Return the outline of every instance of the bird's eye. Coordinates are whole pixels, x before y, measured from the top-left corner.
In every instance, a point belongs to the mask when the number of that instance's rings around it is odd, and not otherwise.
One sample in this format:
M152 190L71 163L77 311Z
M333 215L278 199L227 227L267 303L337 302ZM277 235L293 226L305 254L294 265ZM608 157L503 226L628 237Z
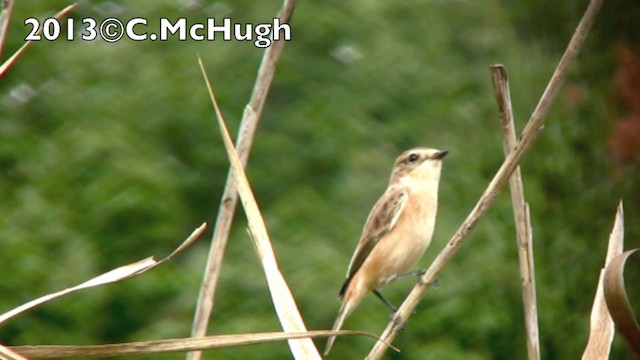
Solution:
M413 163L417 161L418 159L418 155L414 153L413 153L409 155L408 159L409 163Z

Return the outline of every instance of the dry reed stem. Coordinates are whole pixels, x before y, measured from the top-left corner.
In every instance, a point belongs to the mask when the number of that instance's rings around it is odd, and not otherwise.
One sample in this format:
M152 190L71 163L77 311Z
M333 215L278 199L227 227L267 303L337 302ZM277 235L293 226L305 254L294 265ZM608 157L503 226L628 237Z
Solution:
M6 347L0 345L0 359L5 360L28 360L28 359L14 351L11 350Z
M535 274L531 223L528 204L525 200L522 179L519 166L510 178L509 182L517 236L516 236L521 278L528 358L530 360L540 360L540 355L538 317L537 310ZM499 110L505 156L509 155L517 145L516 135L508 79L508 74L505 67L501 65L491 66L492 78Z
M1 79L11 66L15 64L19 57L32 45L33 41L29 40L8 59L0 66L0 77ZM53 16L59 20L66 16L77 7L77 4L73 4L68 6ZM42 32L42 28L40 28L36 34L41 36Z
M419 301L438 275L459 249L479 220L485 213L522 159L527 150L540 133L546 115L561 86L566 79L568 72L585 40L599 10L604 0L591 0L587 9L576 29L538 104L534 110L524 130L518 145L503 163L498 171L475 206L445 247L439 254L422 277L420 282L414 287L380 337L384 342L380 341L376 343L368 355L366 359L381 359L387 348L386 343L391 343L395 336L413 312Z
M232 168L233 177L247 218L252 240L263 267L274 306L284 332L303 332L307 331L294 299L278 267L277 263L264 221L238 155L234 147L223 117L216 100L214 92L201 59L199 59L199 64L215 109L216 116ZM309 339L301 339L299 340L289 340L289 348L296 359L321 359L319 354L313 342Z
M54 345L20 346L8 347L9 350L27 356L37 358L63 358L72 357L76 358L99 357L109 357L131 355L140 355L173 352L184 352L198 350L210 350L246 346L292 339L304 339L316 337L324 337L336 335L365 336L377 339L375 335L366 332L342 330L338 331L330 331L321 330L298 333L272 332L260 333L219 335L195 338L170 339L128 343L97 345Z
M610 234L605 264L600 273L597 289L590 318L590 332L588 342L582 357L583 360L609 359L611 345L615 332L614 323L609 312L604 296L604 282L605 270L616 256L623 252L624 242L624 222L623 205L621 201L617 209L613 228Z
M0 60L4 46L12 12L14 3L14 0L6 0L2 2L2 9L0 15Z
M192 332L192 336L196 337L203 336L206 332L212 310L214 306L215 294L231 226L238 199L236 186L232 177L232 172L230 168L217 216L211 245L197 304ZM256 130L271 83L275 73L276 66L284 47L285 41L282 36L280 41L274 41L264 54L259 69L251 98L244 111L236 143L242 166L246 166ZM282 23L289 23L296 3L295 0L285 0L278 16ZM200 360L200 354L196 352L187 355L188 360Z

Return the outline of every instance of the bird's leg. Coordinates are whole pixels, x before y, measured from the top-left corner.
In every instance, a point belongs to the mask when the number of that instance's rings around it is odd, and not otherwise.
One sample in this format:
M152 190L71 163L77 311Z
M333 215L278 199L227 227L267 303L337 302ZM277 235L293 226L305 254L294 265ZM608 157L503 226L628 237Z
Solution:
M420 277L426 273L426 270L415 270L417 271L413 271L400 274L397 275L391 280L394 281L398 279L410 276L415 276Z
M411 276L416 276L418 279L418 283L422 285L426 285L428 284L422 281L422 277L426 272L426 270L415 270L417 271L413 271L396 275L392 280L393 281L397 280L404 277ZM438 279L435 279L431 284L431 285L436 286L438 285Z
M380 299L389 307L392 312L389 316L389 319L395 323L399 322L399 319L397 313L398 309L399 308L394 305L377 289L373 290L374 294ZM404 328L404 324L398 328L398 332ZM415 313L415 310L412 312Z
M399 309L394 305L377 289L376 288L373 292L378 298L384 302L386 306L390 308L393 313L394 313Z
M377 288L372 292L380 299L390 308L392 312L388 318L394 323L394 331L399 332L405 329L405 324L402 320L398 313L398 308L391 303ZM415 314L415 309L414 312Z

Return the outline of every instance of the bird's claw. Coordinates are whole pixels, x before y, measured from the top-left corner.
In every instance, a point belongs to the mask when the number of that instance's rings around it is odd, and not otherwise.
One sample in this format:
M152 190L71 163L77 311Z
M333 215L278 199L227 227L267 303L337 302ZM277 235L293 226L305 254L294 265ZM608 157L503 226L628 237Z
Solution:
M428 285L430 285L436 287L439 285L439 279L437 279L437 278L430 283L428 282L423 281L422 276L419 276L417 282L418 284L423 286Z
M404 322L403 322L401 317L395 312L390 315L390 319L393 324L393 327L394 331L399 332L403 330L404 330L405 326Z

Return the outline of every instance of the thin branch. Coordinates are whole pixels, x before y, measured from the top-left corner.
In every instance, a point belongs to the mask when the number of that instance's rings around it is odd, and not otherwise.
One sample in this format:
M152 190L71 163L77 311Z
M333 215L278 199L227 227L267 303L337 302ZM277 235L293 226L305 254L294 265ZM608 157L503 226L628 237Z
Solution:
M205 335L214 303L215 293L231 226L238 199L237 189L232 177L232 171L230 168L218 212L212 242L197 304L192 332L192 336L197 337ZM286 41L281 36L281 40L273 41L271 46L264 52L251 98L245 109L236 142L236 146L242 165L246 166L254 137L275 71L277 64ZM285 0L278 16L283 24L289 23L297 0ZM200 360L200 353L196 352L189 354L187 358L191 360Z
M377 342L369 354L367 359L380 359L388 347L385 343L391 343L400 329L412 313L420 300L429 287L435 280L446 264L450 261L490 206L500 191L506 184L509 178L541 131L544 119L561 86L565 81L571 66L584 42L602 4L603 0L592 0L589 5L539 102L525 128L518 145L503 163L474 208L422 277L420 282L415 286L381 336L385 342Z
M519 259L523 300L528 356L529 360L540 360L539 334L536 295L536 288L531 224L530 220L529 207L525 200L522 179L519 166L510 178L509 182L517 236L517 247ZM517 142L507 72L505 67L501 65L495 65L491 67L493 84L498 104L503 138L503 145L505 156L509 155L516 146Z

